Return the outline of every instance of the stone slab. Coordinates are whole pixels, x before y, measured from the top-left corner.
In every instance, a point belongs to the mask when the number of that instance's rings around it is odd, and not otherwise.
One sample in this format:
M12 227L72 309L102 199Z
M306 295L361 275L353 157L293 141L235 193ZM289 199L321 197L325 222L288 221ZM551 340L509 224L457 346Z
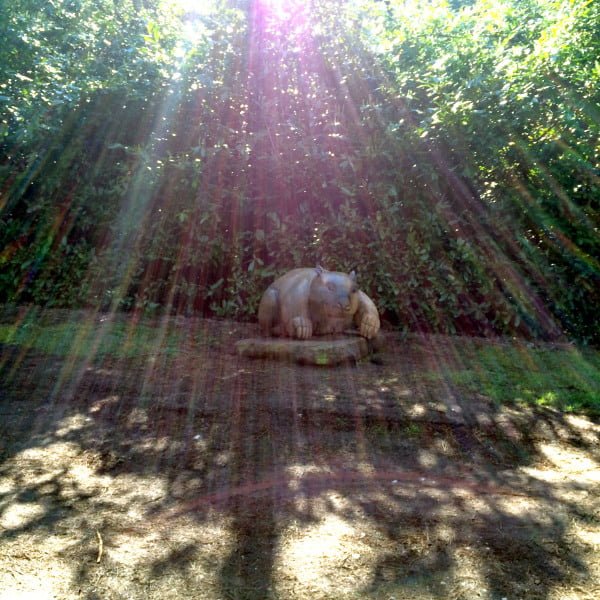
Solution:
M367 340L357 335L350 337L302 340L283 338L252 338L240 340L236 344L236 350L239 355L249 358L263 358L295 362L300 364L324 366L331 366L346 363L355 363L368 355L369 351Z

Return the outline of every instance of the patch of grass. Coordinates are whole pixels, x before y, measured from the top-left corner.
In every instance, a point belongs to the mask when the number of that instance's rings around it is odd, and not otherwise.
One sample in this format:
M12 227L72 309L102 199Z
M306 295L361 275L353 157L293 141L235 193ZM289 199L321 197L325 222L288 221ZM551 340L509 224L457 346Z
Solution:
M366 430L371 439L380 441L389 438L389 431L387 427L380 423L376 423L368 426Z
M422 426L420 424L412 422L407 425L404 429L404 434L409 438L415 438L420 436L423 430Z
M155 328L142 324L133 325L126 323L99 323L95 321L83 321L54 324L42 324L35 322L27 322L19 325L9 324L0 324L0 343L14 345L55 356L77 358L92 357L100 359L108 355L115 358L129 358L142 355L159 354L175 355L181 346L183 336L176 331L168 331L164 334Z
M544 349L515 346L490 346L470 351L463 359L464 369L450 370L448 374L450 381L460 389L485 395L500 403L512 403L553 407L566 412L583 411L592 414L600 414L600 353L590 349L565 348L553 349Z

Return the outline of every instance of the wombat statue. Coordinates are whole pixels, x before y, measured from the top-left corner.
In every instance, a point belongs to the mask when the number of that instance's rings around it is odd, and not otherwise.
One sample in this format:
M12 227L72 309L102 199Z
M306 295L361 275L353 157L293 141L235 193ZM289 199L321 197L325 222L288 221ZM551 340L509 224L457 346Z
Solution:
M360 335L368 339L375 338L380 328L380 321L376 306L366 294L358 289L355 272L348 274L328 271L319 266L315 268L299 268L291 270L272 283L262 296L258 311L259 326L263 335L281 336L302 339L308 339L315 335L338 333L354 326L358 329Z

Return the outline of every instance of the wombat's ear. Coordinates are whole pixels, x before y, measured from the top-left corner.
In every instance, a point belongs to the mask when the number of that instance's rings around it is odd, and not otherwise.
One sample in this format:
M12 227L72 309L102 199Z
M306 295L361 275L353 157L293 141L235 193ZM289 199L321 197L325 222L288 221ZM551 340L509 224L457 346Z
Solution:
M315 269L318 275L321 276L325 271L325 269L319 264L317 264Z
M353 270L349 275L350 279L354 282L356 282L356 272Z

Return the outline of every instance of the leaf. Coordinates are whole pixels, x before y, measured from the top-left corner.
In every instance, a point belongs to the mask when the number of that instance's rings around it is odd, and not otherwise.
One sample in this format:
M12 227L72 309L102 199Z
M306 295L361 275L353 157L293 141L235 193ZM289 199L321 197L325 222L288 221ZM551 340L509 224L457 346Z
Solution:
M147 30L150 36L152 41L157 42L160 40L161 36L160 29L158 25L155 21L149 21L147 24Z

